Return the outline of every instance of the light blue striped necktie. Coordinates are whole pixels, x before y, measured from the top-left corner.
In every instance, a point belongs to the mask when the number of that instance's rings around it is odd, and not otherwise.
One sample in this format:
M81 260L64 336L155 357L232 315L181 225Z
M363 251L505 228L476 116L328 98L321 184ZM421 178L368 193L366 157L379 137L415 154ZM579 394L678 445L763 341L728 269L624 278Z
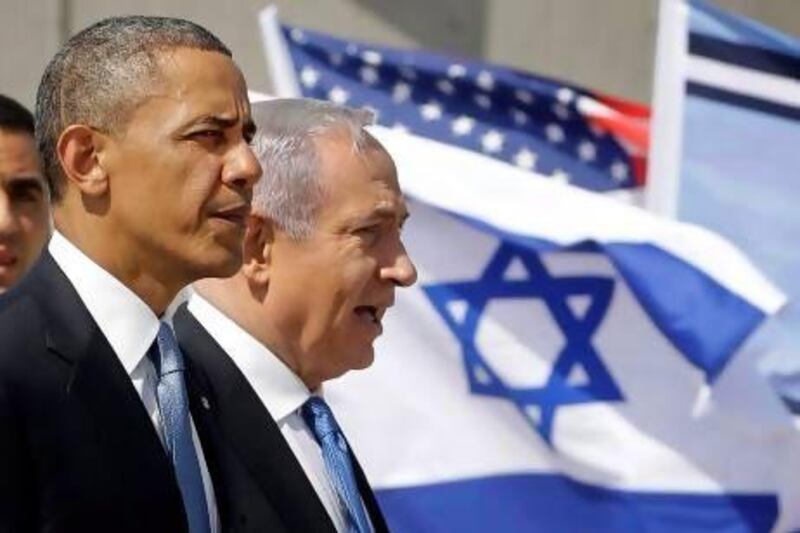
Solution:
M372 531L367 518L357 485L347 443L329 407L323 399L319 397L313 396L304 403L301 410L303 418L315 437L321 448L325 466L334 484L337 493L344 508L348 524L348 532L357 533L368 533Z
M189 525L189 533L210 533L209 516L201 472L196 450L193 442L188 399L184 377L184 360L173 331L167 323L161 322L157 337L158 354L151 350L158 376L157 397L163 428L166 449L172 461Z

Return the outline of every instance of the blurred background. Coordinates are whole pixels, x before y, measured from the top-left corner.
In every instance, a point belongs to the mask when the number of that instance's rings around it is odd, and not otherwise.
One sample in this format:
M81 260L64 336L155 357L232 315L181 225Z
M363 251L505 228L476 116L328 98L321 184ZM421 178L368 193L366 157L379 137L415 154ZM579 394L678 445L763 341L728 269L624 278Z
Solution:
M651 0L412 0L276 0L282 22L354 39L401 47L420 47L494 62L569 81L645 103L650 102L656 27L657 1ZM5 22L0 38L0 91L32 107L36 87L46 62L69 35L104 17L125 14L171 15L191 19L209 28L231 47L252 88L266 91L270 87L257 24L257 12L269 3L265 0L196 1L192 0L3 0L0 4L0 20ZM796 0L716 0L717 5L754 18L793 35L800 35L800 3Z

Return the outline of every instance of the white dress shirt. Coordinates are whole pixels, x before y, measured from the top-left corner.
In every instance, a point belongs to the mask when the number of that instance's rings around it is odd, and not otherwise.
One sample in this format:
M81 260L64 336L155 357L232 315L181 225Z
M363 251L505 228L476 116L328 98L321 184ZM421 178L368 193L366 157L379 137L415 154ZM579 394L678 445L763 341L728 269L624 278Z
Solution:
M154 366L146 354L156 338L160 324L159 319L140 298L116 278L93 261L56 230L48 246L49 252L71 283L128 374L148 413L163 444L164 440L161 417L156 397L157 376ZM214 492L201 445L193 421L190 420L193 440L200 465L207 503L212 533L220 531ZM172 315L180 302L177 297L163 317L172 327Z
M196 293L189 300L188 309L236 364L278 426L284 438L300 464L339 533L347 531L346 519L333 484L328 476L320 446L300 413L301 406L310 398L311 394L303 382L272 352L233 321ZM321 389L314 393L321 396Z

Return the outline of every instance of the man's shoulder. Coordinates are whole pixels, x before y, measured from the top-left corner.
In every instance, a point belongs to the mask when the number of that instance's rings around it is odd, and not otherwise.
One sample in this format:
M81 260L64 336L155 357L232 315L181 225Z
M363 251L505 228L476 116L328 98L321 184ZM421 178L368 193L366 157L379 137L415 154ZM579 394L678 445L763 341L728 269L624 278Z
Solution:
M0 346L4 349L0 350L0 354L5 354L9 352L9 348L26 343L37 336L43 337L45 333L43 311L42 305L32 292L28 288L26 283L17 286L0 296Z
M57 299L53 293L55 285L44 277L50 265L42 265L40 260L31 272L19 284L0 296L0 375L9 376L16 370L26 368L31 369L42 360L36 355L46 352L51 327L49 317L54 313L47 306L54 306Z

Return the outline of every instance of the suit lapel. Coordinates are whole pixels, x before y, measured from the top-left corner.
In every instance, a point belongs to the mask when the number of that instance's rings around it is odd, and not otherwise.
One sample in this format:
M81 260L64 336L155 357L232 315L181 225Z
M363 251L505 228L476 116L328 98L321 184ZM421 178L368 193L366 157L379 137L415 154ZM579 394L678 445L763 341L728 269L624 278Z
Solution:
M231 515L230 510L231 506L226 496L224 489L226 485L221 457L224 438L221 434L215 417L212 411L212 391L205 375L196 368L192 361L185 357L186 369L186 382L189 398L191 415L201 442L206 463L214 487L218 513L224 528L227 520Z
M80 404L90 416L96 446L100 453L97 464L110 469L124 481L125 491L129 495L137 488L142 491L143 501L160 502L164 507L159 511L167 516L175 515L176 523L183 523L181 499L171 466L149 417L127 373L70 283L49 254L45 253L32 276L34 298L38 299L47 317L47 344L53 356L57 356L73 364L66 395Z
M243 375L230 358L184 306L175 316L175 327L185 356L204 371L214 391L218 419L226 440L266 496L290 531L335 531L334 525L296 458L283 437L280 430Z

